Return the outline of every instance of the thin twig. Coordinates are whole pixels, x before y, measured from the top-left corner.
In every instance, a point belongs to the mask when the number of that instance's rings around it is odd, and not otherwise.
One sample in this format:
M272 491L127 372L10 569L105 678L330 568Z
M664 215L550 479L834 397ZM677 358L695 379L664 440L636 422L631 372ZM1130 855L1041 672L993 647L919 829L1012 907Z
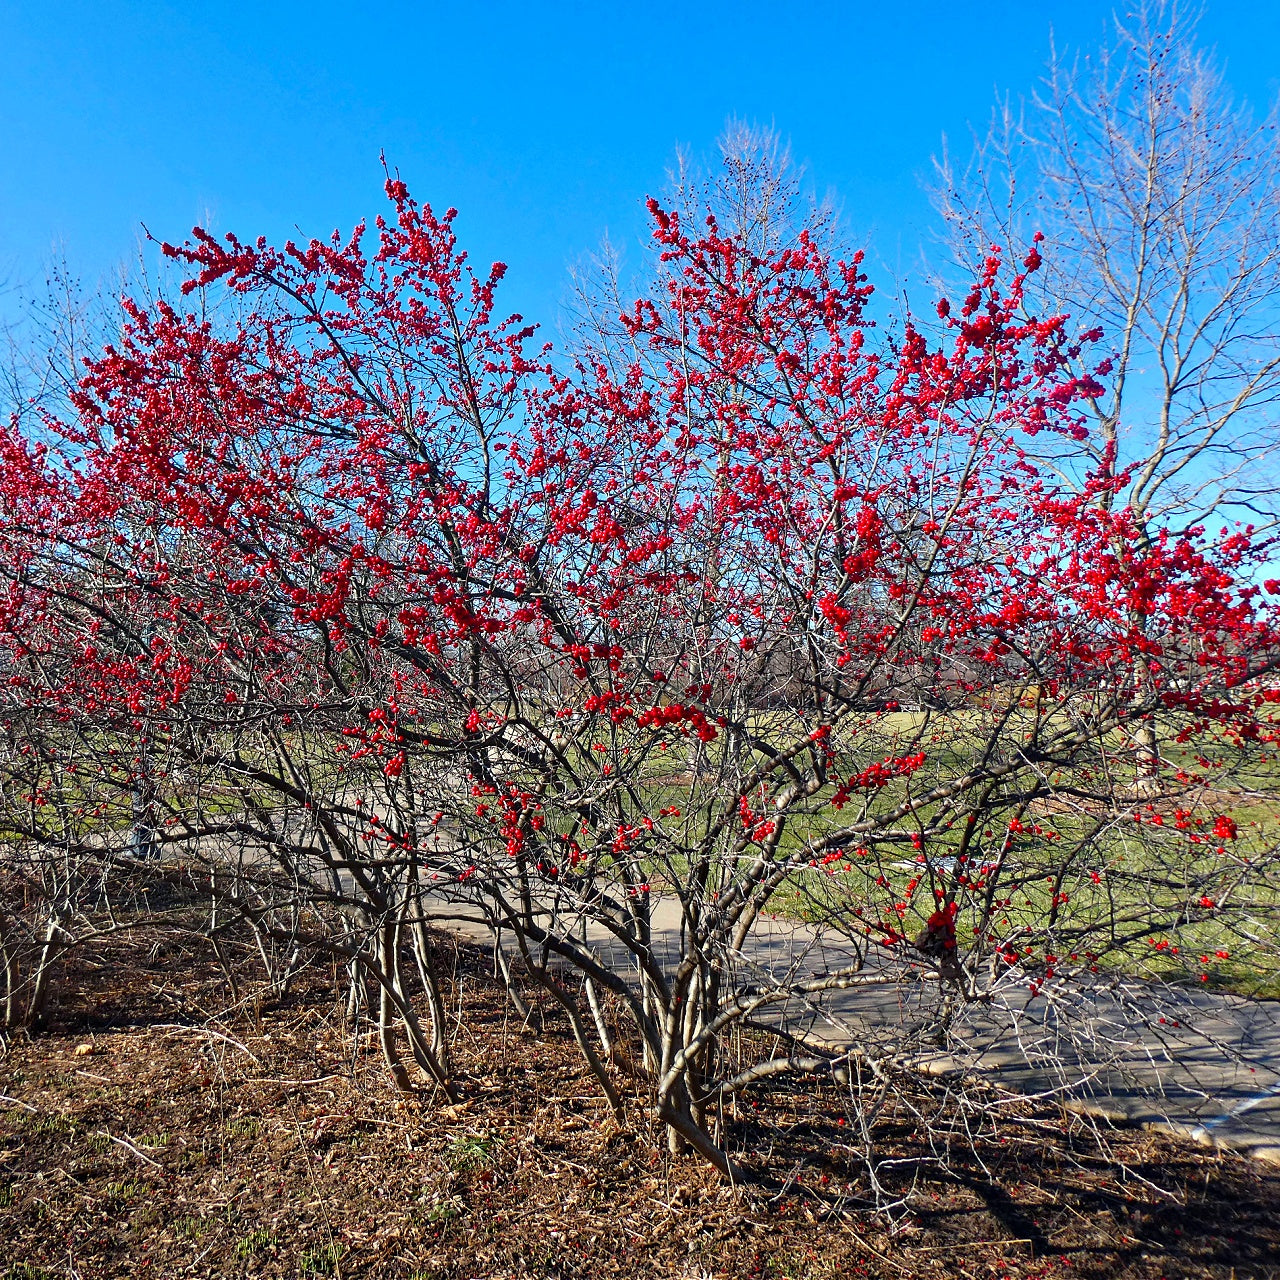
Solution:
M159 1170L163 1170L163 1166L142 1152L138 1147L128 1140L112 1135L106 1128L95 1131L100 1135L105 1136L111 1141L125 1148L139 1159Z

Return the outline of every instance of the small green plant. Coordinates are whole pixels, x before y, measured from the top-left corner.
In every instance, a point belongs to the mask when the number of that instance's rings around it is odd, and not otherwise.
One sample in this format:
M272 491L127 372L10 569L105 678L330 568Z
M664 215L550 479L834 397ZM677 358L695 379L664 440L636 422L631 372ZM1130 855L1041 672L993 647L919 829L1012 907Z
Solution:
M330 1244L313 1246L304 1251L300 1259L300 1269L302 1276L328 1276L336 1274L341 1251L338 1245Z
M109 1201L121 1204L131 1202L142 1194L143 1188L141 1184L134 1179L108 1182L103 1189L103 1197Z
M766 1274L779 1280L805 1280L815 1274L813 1268L817 1257L811 1249L802 1250L794 1249L780 1253L766 1263L767 1269Z
M238 1257L246 1259L258 1251L269 1247L276 1243L277 1238L275 1233L264 1227L254 1230L238 1241L235 1247L235 1252Z
M12 1206L14 1198L13 1187L9 1184L0 1184L0 1208L8 1208Z
M191 1240L197 1240L207 1232L212 1225L211 1221L197 1215L182 1215L174 1221L174 1229L178 1235Z
M226 1122L226 1132L233 1137L252 1138L258 1136L261 1131L261 1122L255 1117L236 1117Z
M460 1208L451 1201L445 1201L431 1206L426 1215L426 1222L433 1225L446 1223L460 1216Z
M55 1136L67 1136L74 1132L74 1125L62 1116L54 1115L36 1116L31 1122L31 1127L34 1133Z
M8 1280L57 1280L55 1273L33 1264L27 1263L17 1263L12 1265L6 1275Z
M86 1144L90 1151L96 1154L103 1154L109 1151L112 1146L110 1138L104 1133L92 1133L86 1137Z
M453 1140L445 1150L444 1157L450 1169L456 1172L462 1172L486 1167L492 1163L496 1139L486 1136L466 1135Z

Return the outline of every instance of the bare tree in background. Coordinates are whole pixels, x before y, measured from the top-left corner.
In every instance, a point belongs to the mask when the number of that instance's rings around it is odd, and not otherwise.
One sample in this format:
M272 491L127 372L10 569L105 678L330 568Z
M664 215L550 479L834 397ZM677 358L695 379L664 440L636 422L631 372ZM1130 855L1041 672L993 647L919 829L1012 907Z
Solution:
M1070 315L1078 335L1101 331L1100 341L1085 341L1074 359L1081 374L1100 373L1101 390L1087 401L1091 438L1078 450L1053 441L1059 471L1075 485L1089 472L1114 477L1130 471L1126 486L1100 500L1126 502L1140 522L1201 523L1217 514L1265 526L1277 518L1276 403L1280 385L1280 136L1274 111L1260 123L1234 97L1212 52L1196 45L1196 14L1175 3L1144 0L1114 20L1112 39L1087 57L1053 52L1041 93L1018 109L1003 101L963 173L945 156L937 164L936 200L947 221L949 246L966 265L998 246L1024 253L1036 231L1045 233L1044 269L1033 276L1026 306Z

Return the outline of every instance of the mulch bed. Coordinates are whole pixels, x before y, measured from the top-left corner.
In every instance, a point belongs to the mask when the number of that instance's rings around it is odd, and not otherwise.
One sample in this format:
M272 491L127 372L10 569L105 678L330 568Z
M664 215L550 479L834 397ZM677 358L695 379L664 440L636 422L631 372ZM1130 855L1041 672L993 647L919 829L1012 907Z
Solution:
M372 1039L344 1033L327 965L311 969L279 1005L232 1007L214 958L199 946L139 935L80 958L46 1032L9 1035L0 1077L0 1277L315 1276L429 1278L761 1277L818 1280L828 1277L1280 1277L1280 1178L1275 1171L1143 1132L1093 1133L1078 1118L1013 1104L999 1127L929 1141L920 1116L942 1115L925 1084L881 1109L873 1124L873 1181L847 1091L809 1081L769 1089L726 1118L732 1145L771 1181L767 1190L735 1191L695 1158L670 1157L637 1108L628 1126L615 1125L550 1006L542 1028L522 1027L480 953L442 942L454 975L447 1000L460 1013L454 1047L466 1097L453 1107L427 1094L405 1101L389 1083Z

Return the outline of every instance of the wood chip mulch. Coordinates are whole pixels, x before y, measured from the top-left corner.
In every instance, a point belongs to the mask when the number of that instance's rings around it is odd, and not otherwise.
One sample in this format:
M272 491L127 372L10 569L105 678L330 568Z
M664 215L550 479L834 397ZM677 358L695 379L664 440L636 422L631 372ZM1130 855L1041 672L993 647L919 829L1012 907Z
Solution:
M65 980L48 1029L35 1036L9 1032L0 1072L0 1278L165 1277L394 1277L416 1280L646 1277L823 1280L828 1277L1108 1277L1280 1277L1280 1175L1236 1158L1139 1132L1093 1133L1079 1118L1014 1104L1000 1124L940 1135L940 1101L926 1093L888 1100L873 1119L869 1162L854 1097L833 1086L801 1081L747 1097L725 1120L730 1144L769 1184L750 1193L729 1187L695 1157L670 1157L637 1105L627 1126L615 1125L550 1005L522 1027L479 953L444 942L453 974L447 1001L459 1017L453 1045L465 1098L453 1107L427 1093L405 1101L389 1083L372 1037L344 1032L328 966L316 964L277 1005L230 1004L218 965L196 946L134 937L82 957ZM644 1082L625 1080L634 1097Z

